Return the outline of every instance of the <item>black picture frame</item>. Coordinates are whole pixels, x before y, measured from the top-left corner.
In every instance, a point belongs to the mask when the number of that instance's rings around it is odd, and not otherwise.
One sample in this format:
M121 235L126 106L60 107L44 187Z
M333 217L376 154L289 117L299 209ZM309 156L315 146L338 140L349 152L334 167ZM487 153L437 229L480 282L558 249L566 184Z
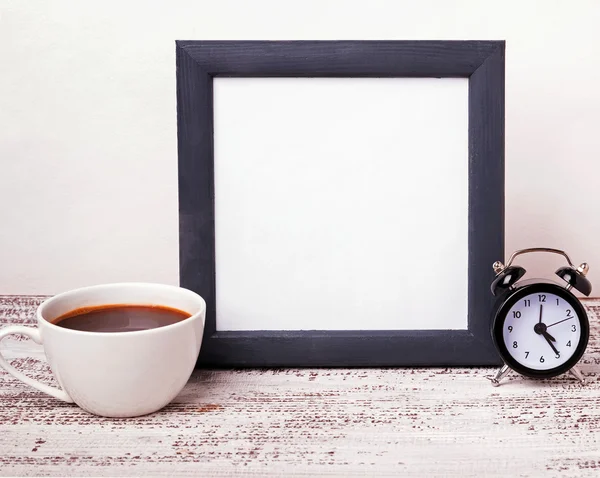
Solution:
M493 278L492 263L504 257L504 113L505 41L176 41L180 241L180 284L204 296L207 303L205 334L198 365L231 367L280 366L469 366L498 365L501 361L493 345L490 327L493 299L489 286ZM215 276L219 269L215 261L214 172L213 141L213 80L215 76L248 77L468 77L468 123L469 175L468 198L468 326L467 330L295 331L216 331ZM436 282L436 272L431 270L431 293L445 284Z

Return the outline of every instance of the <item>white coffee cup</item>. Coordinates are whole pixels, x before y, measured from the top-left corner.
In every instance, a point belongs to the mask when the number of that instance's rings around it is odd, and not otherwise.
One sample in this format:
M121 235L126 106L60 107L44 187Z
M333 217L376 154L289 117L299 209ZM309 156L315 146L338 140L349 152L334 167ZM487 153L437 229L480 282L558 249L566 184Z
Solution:
M66 402L73 402L88 412L107 417L132 417L155 412L171 402L185 386L196 364L203 336L206 306L204 300L194 292L180 287L145 283L117 283L82 288L57 295L43 302L37 310L37 328L22 326L10 326L0 329L0 339L13 334L22 334L43 345L48 362L61 389L48 386L28 377L13 367L0 355L0 366L13 376L33 387ZM146 330L123 332L92 332L73 330L53 324L52 320L79 308L114 304L155 305L179 309L192 315L188 318L174 324Z

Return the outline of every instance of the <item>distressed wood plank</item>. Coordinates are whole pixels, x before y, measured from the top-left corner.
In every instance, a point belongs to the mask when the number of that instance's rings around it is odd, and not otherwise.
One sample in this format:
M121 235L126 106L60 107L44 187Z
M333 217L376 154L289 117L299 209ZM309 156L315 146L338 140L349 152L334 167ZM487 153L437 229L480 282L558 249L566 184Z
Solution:
M480 368L430 369L298 369L198 370L176 400L163 411L149 416L131 419L106 419L97 417L29 388L0 371L0 476L282 476L471 476L596 476L600 468L600 403L598 317L600 313L600 301L586 301L593 333L581 367L590 384L583 388L567 376L548 381L531 381L514 375L501 387L493 389L485 378L493 370ZM15 364L46 383L54 383L40 346L14 337L2 342L3 353ZM0 324L33 324L34 310L43 297L0 297Z

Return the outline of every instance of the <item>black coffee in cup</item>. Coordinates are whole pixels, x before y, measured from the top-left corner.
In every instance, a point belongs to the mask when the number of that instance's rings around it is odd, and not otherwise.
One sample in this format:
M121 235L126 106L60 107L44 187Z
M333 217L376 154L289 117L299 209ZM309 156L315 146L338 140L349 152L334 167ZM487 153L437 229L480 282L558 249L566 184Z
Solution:
M57 326L79 331L112 333L117 332L128 332L139 331L157 328L177 323L190 317L189 313L176 309L163 306L129 305L116 305L106 305L76 309L63 315L52 321Z

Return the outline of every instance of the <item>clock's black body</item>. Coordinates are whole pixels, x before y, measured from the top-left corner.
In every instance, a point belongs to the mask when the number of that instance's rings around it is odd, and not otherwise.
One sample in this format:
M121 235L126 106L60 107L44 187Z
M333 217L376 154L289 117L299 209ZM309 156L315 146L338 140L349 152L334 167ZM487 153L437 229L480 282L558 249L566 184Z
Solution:
M533 378L549 378L557 376L566 372L574 366L581 358L587 346L589 338L589 321L585 309L575 295L564 287L550 281L532 279L518 284L504 290L498 298L493 310L492 325L492 339L503 361L513 370L525 376ZM581 338L573 355L565 362L556 368L545 370L535 370L521 364L515 360L507 348L503 339L503 328L506 317L513 305L523 298L533 293L543 293L543 292L557 295L569 304L579 317L581 329Z

